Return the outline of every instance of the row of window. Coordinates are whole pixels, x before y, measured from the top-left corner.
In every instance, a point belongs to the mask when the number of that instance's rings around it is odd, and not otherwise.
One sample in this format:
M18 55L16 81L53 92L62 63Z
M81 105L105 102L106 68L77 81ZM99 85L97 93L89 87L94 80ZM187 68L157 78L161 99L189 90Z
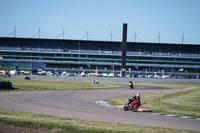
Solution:
M12 66L13 67L19 66L17 67L31 67L31 63L27 63L15 62L0 62L0 66L8 67Z
M47 60L62 61L66 61L70 60L75 61L82 61L107 62L121 62L121 56L111 55L100 55L76 54L65 54L47 53L31 53L13 52L0 52L0 56L1 56L5 59L21 59L40 60ZM188 63L200 63L200 58L179 58L163 57L137 56L127 56L127 63L140 62L144 61L145 62L167 62L171 62ZM111 60L113 61L110 61Z
M0 51L0 56L5 55L11 55L18 56L16 55L23 56L33 56L48 57L73 57L77 58L75 57L80 58L82 57L87 58L109 58L111 57L115 59L120 59L121 57L122 56L118 56L112 55L113 56L107 55L94 55L78 54L67 54L51 53L38 53L22 52L6 52Z
M93 58L93 59L75 58L77 59L71 58L67 59L63 58L65 59L55 58L47 58L43 59L41 58L37 59L39 58L23 57L19 57L17 58L18 60L31 61L29 60L36 61L45 60L52 61L56 61L60 63L62 63L62 61L77 62L88 62L105 63L116 63L121 64L121 60L117 60L103 59L97 59ZM174 65L191 65L200 66L200 63L198 62L194 63L194 61L192 64L187 62L180 62L182 63L178 62L162 61L163 62L159 61L152 60L154 61L146 60L128 60L127 63L136 64L140 65L141 64L146 64L159 65L163 64ZM13 57L5 57L7 58L3 58L6 59L16 59Z

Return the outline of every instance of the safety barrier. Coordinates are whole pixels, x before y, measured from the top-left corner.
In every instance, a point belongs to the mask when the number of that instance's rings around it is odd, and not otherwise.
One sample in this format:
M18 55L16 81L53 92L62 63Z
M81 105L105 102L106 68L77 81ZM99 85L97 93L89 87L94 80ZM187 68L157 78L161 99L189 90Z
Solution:
M15 88L12 87L12 83L8 81L7 82L3 81L4 82L0 82L0 90L13 90Z

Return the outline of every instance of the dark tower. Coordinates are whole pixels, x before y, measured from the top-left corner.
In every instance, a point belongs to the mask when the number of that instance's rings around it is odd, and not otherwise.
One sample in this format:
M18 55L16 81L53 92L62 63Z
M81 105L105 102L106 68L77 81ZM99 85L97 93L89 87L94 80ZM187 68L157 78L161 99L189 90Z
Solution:
M125 23L123 24L123 28L122 43L122 53L121 68L121 77L125 77L126 65L126 57L127 43L127 24Z

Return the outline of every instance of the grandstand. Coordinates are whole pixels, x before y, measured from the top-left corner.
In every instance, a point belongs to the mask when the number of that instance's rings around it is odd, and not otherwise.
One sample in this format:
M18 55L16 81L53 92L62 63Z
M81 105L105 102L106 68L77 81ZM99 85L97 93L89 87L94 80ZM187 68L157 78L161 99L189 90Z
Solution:
M84 70L87 72L107 72L107 73L115 71L116 73L120 73L121 67L122 42L114 41L104 41L82 40L53 39L47 39L4 37L0 37L0 67L24 67L31 68L33 73L39 69L55 71L73 71L80 72ZM126 72L135 74L142 73L158 73L189 74L198 75L200 72L200 44L184 44L162 43L131 42L127 42Z

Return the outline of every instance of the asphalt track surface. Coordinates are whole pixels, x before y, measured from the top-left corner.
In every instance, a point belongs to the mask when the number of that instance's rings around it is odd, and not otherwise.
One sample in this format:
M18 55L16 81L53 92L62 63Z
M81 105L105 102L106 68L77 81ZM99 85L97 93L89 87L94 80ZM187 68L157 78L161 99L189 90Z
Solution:
M19 111L32 112L44 114L47 114L64 117L79 118L89 120L105 121L119 123L124 123L142 125L146 126L165 127L183 129L200 130L200 120L192 119L188 119L172 117L142 113L139 112L125 111L109 108L95 104L96 100L97 101L128 96L138 93L142 94L146 93L159 92L168 90L177 89L176 88L153 86L136 85L134 91L127 88L119 89L90 90L68 90L46 91L38 91L16 92L6 92L0 93L0 108Z

